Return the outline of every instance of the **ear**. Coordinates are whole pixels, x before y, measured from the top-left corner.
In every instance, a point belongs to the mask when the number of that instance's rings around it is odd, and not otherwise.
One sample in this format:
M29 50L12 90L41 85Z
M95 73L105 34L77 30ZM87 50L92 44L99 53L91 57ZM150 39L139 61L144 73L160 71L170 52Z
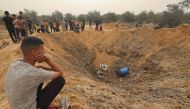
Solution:
M34 49L33 48L32 52L31 52L34 57L36 57L38 54L36 50Z

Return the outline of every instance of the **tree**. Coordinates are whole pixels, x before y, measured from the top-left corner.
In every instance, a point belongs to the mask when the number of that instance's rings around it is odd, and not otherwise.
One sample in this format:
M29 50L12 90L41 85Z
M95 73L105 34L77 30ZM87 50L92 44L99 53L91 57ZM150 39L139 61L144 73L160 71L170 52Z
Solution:
M24 9L24 13L28 19L30 19L33 23L38 24L40 22L37 12L33 10Z
M80 14L80 16L79 14L77 18L78 20L79 21L83 21L83 19L86 19L86 15L82 14Z
M183 9L184 8L189 8L190 6L190 0L183 0L183 1L178 3L178 5L181 5Z
M102 16L103 20L107 23L114 22L116 22L118 19L117 15L113 12L108 12L110 13L107 13Z
M39 15L39 20L42 21L46 20L51 21L52 20L52 16L48 15L41 15L40 17Z
M184 13L182 20L183 23L190 23L190 13Z
M185 13L184 12L183 8L179 5L177 4L171 4L167 5L167 10L172 13L181 14Z
M60 11L56 10L55 12L52 12L52 19L58 21L62 21L63 19L63 15Z
M175 4L169 4L171 5L167 5L168 11L167 12L163 12L163 16L161 22L162 20L161 25L161 26L166 25L164 26L171 27L175 27L181 24L182 23L182 19L183 17L184 11L179 5Z
M149 11L147 14L147 23L152 23L156 24L160 21L161 17L161 16L158 12L157 14L152 11Z
M65 16L65 19L70 20L74 17L73 16L71 13L67 13Z
M142 11L141 13L136 16L136 21L140 24L146 23L147 22L148 16L146 11Z
M126 11L128 12L123 13L120 17L121 21L128 23L131 23L135 21L135 14L132 12Z
M94 22L96 21L96 20L101 18L101 15L99 11L93 10L95 11L92 11L88 12L88 21L89 19Z

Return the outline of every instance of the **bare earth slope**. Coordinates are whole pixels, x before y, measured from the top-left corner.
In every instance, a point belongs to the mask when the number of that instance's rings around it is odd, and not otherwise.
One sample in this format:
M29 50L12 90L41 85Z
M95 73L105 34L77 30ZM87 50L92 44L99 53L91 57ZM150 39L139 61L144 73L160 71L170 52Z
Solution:
M51 35L45 34L34 34L45 41L45 47L48 55L61 65L65 72L66 85L53 104L57 104L61 95L69 97L73 109L189 109L190 105L190 59L190 25L184 25L171 29L163 29L155 30L151 28L144 27L139 29L130 29L126 26L121 25L117 26L114 24L106 24L103 32L98 32L89 29L78 34L73 32L55 33ZM19 48L20 44L14 44L7 38L6 33L2 37L7 41L9 41L9 46L0 50L0 58L1 62L0 67L0 106L4 109L10 109L4 93L3 86L3 81L9 64L15 59L22 56ZM130 74L122 78L118 78L115 73L116 68L127 66L130 68ZM101 80L97 78L96 71L101 63L106 63L109 67L108 71L103 72Z

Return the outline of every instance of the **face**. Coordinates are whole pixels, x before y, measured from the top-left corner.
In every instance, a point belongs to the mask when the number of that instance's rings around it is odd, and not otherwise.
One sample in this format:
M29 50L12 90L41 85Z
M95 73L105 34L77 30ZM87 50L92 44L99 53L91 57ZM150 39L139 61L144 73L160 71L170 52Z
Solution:
M13 16L13 19L16 19L16 16Z
M32 53L34 57L41 55L45 55L45 52L44 47L45 46L41 45L40 46L32 50Z

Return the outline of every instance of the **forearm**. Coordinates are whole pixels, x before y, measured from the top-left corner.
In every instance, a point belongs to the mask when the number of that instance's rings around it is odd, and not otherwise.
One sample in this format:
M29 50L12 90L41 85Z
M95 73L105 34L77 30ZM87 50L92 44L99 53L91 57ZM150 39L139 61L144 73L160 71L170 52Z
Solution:
M54 71L62 73L62 70L61 69L56 63L49 59L47 59L46 63L50 66L52 71Z
M43 65L39 64L41 65L34 65L38 68L41 68L45 70L51 70L53 69L49 66L45 65L41 64Z
M50 59L47 57L43 55L38 55L37 57L36 55L37 62L42 63L42 62L46 62L50 68L44 67L44 69L48 68L46 69L51 69L53 74L53 77L54 79L63 75L63 73L60 67Z

